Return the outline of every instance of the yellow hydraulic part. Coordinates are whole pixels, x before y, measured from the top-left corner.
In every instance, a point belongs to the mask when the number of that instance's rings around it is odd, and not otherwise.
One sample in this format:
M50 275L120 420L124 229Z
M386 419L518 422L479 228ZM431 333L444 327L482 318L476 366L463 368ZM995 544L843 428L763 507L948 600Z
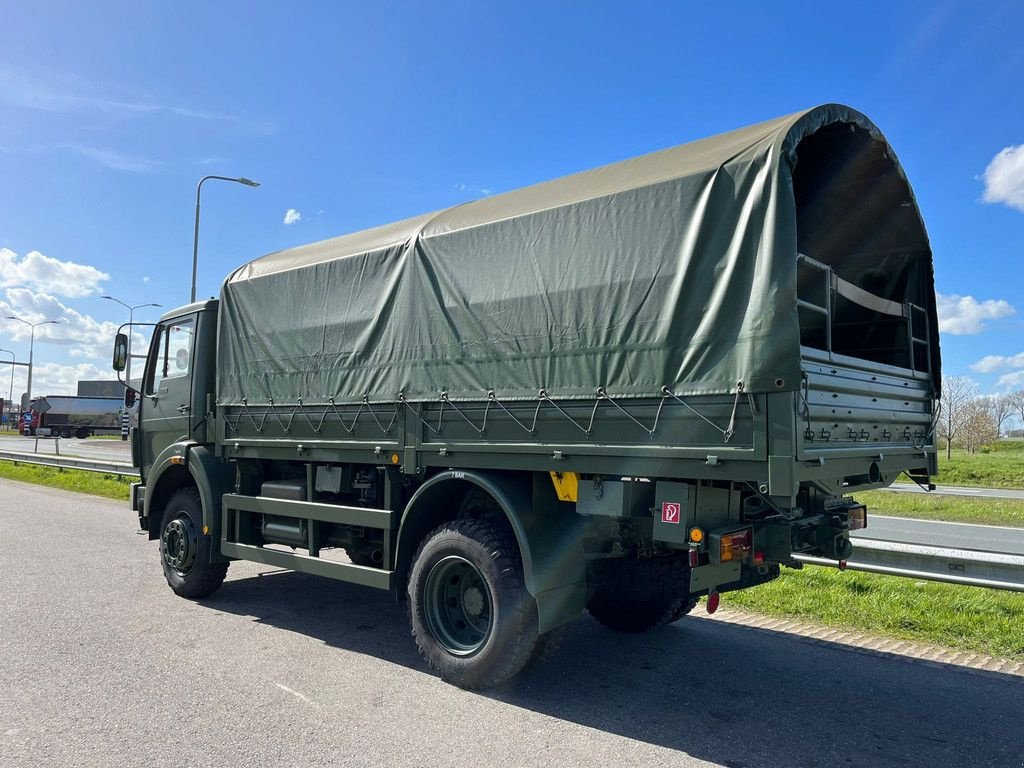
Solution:
M576 502L578 499L579 475L574 472L559 472L551 471L550 474L553 485L559 500L566 501Z

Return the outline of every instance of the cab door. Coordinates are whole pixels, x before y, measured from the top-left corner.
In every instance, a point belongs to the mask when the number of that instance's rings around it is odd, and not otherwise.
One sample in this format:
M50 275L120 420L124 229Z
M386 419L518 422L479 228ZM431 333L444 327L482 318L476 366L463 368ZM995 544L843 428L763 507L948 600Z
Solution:
M192 313L159 324L155 331L143 381L143 401L140 405L140 420L142 467L150 467L158 455L172 443L186 439L190 433L193 375L197 315Z

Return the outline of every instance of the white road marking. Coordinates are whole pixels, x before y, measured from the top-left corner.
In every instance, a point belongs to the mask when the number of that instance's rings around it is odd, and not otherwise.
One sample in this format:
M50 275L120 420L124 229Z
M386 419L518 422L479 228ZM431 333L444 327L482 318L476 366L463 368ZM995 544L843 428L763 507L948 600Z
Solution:
M274 685L280 689L313 706L317 706L316 703L301 693L294 690L280 683L275 682Z

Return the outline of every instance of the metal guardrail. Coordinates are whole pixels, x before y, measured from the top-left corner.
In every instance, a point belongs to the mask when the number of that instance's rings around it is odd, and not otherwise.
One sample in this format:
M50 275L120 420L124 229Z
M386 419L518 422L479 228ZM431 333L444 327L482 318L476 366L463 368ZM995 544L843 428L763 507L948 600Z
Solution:
M924 543L909 543L860 538L853 538L854 552L847 562L847 568L852 570L948 583L1024 592L1024 555L1020 555L931 546ZM99 461L80 457L34 454L12 451L0 450L0 459L21 463L97 472L129 477L139 477L138 469L127 463ZM836 568L837 562L823 558L795 555L794 559L805 564Z
M139 473L137 468L127 462L118 462L104 461L65 455L39 454L5 450L0 450L0 460L5 460L17 463L104 473L128 477L138 477Z
M853 540L854 552L847 562L847 569L925 580L1014 591L1024 592L1024 555L1019 555L940 547L927 545L885 541L861 538ZM794 558L803 563L836 568L836 561L796 554Z

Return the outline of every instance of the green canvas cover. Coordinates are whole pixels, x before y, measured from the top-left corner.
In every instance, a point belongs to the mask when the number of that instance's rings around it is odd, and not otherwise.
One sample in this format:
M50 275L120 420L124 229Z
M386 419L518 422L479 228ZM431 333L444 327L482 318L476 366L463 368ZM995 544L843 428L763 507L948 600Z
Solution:
M921 218L903 173L877 128L865 116L843 105L826 105L735 131L384 226L264 256L234 271L223 285L219 322L218 403L225 404L349 403L362 401L436 401L444 391L451 400L536 399L542 390L551 398L593 398L600 387L612 398L660 397L665 387L680 395L746 392L796 390L800 379L800 332L796 307L798 228L807 231L798 248L816 258L855 265L844 277L855 280L866 263L901 274L891 288L905 291L908 278L934 321L931 256ZM823 131L805 186L807 199L798 205L793 180L802 141ZM872 220L843 235L843 222L862 199ZM873 162L890 181L851 186L850 179ZM924 267L922 275L906 277L908 259ZM872 189L897 189L872 203Z

